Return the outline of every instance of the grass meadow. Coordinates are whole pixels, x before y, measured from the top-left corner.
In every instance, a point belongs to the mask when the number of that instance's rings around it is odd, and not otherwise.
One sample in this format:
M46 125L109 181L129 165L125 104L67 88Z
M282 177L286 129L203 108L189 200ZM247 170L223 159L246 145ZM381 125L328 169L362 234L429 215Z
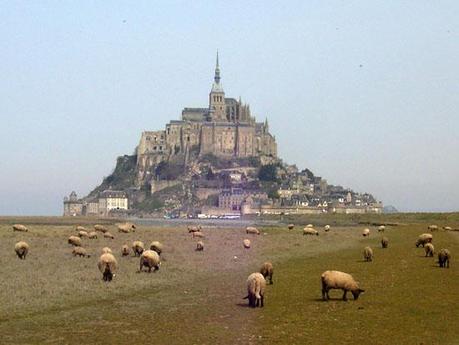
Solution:
M459 232L439 230L433 233L435 249L449 248L453 256L449 269L438 268L435 258L425 258L423 249L413 246L416 239L432 223L459 228L459 216L454 215L420 215L397 215L393 218L369 217L288 218L283 221L297 224L292 231L285 226L260 227L262 235L247 235L242 228L203 227L205 250L201 252L194 251L197 240L190 237L185 226L161 227L139 226L136 232L127 234L118 233L111 220L103 220L115 236L113 240L100 237L95 240L83 239L83 245L92 256L88 258L73 257L66 238L75 233L75 225L81 224L89 228L101 220L62 218L0 218L0 344L122 344L144 342L159 344L346 344L356 343L379 344L459 344ZM351 273L365 291L357 301L341 301L342 291L331 290L331 301L321 301L320 274L329 268ZM139 258L120 256L122 244L130 244L135 240L142 240L147 247L151 241L158 240L165 245L161 269L154 273L138 273ZM274 285L267 285L264 308L249 309L245 300L247 275L258 270L267 259L274 264ZM119 268L113 282L104 283L96 265L103 246L109 246L118 260ZM29 243L30 251L26 260L19 260L14 253L14 243L22 239ZM376 224L384 222L395 224L386 227L385 236L389 238L389 247L382 250ZM309 223L317 224L320 236L302 236L302 227ZM364 262L362 251L366 245L373 247L374 262ZM13 232L11 224L17 222L27 224L29 233ZM360 231L370 223L371 234L369 238L363 238ZM241 242L245 237L252 240L252 249L244 249ZM325 221L333 225L331 231L325 234L322 227Z

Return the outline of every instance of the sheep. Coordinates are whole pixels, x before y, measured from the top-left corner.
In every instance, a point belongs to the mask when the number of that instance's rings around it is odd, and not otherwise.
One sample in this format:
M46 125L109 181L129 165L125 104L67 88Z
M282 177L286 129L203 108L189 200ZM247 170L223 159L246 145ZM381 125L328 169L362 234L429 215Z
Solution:
M378 228L378 232L384 232L385 230L385 226L384 225L380 225Z
M198 237L199 238L203 238L205 237L203 233L199 231L195 231L197 232L192 232L192 238Z
M441 249L439 253L438 254L438 262L440 267L449 268L449 264L451 257L450 251L447 249Z
M294 224L288 224L288 229L291 230L294 228Z
M81 226L76 226L75 231L79 232L80 231L87 231L87 230L85 227Z
M122 256L128 256L130 254L130 250L128 244L127 246L126 244L122 246L121 252Z
M114 235L113 235L109 232L105 232L103 236L105 237L103 238L107 238L114 239Z
M383 248L387 248L388 246L389 241L387 237L382 237L381 242L382 249Z
M148 272L151 272L151 269L154 268L154 272L155 271L159 270L161 263L159 255L155 251L151 250L146 250L141 254L140 259L140 263L139 272L141 272L143 267L148 267Z
M132 248L134 255L135 256L139 256L143 253L144 249L144 243L140 241L134 241L132 244Z
M270 286L271 285L273 284L273 266L271 262L264 262L260 269L260 272L267 281L269 277Z
M26 242L22 241L20 241L16 243L14 248L17 255L19 259L25 260L29 250L29 246Z
M260 235L260 231L256 228L254 227L247 227L246 229L246 233L249 234L253 234Z
M98 237L97 232L93 231L93 232L88 233L88 238L91 239L97 239Z
M243 243L244 248L249 249L251 246L251 241L249 239L245 239L244 238Z
M436 225L429 225L428 228L428 230L432 232L432 231L436 231L438 230L438 226Z
M319 234L319 232L318 231L314 229L309 227L305 227L303 230L303 235L314 235L318 236Z
M28 228L25 226L21 224L14 224L13 227L13 231L15 231L28 232Z
M362 231L362 235L365 237L368 237L370 234L370 230L367 228L366 228Z
M415 244L417 248L418 247L420 246L424 247L426 243L431 243L433 239L432 235L427 233L426 233L419 235L419 236Z
M132 231L133 232L135 232L136 227L133 223L127 222L126 223L118 224L116 224L118 229L118 232L128 233Z
M189 233L196 232L198 232L202 230L202 229L200 225L196 226L188 226L187 228Z
M425 257L433 257L434 255L434 247L432 243L426 243L424 247L425 253Z
M97 225L94 225L95 232L96 231L104 233L108 231L108 229L103 225L95 224Z
M451 231L453 229L449 226L444 226L443 229L447 231Z
M248 299L249 303L249 306L254 308L259 306L262 307L264 306L264 294L266 286L266 281L262 274L258 272L250 274L247 280L247 289L248 295L243 299Z
M81 238L85 237L86 238L90 237L89 236L88 232L81 230L78 232L78 236Z
M313 224L310 224L306 225L306 228L313 228L314 227Z
M196 251L204 251L204 243L202 241L198 241L196 245Z
M364 260L368 262L373 260L373 256L374 256L372 248L368 246L366 247L365 247L363 252Z
M157 241L152 241L150 245L150 250L156 251L155 252L159 254L160 256L163 250L163 244Z
M323 300L329 300L329 289L340 289L344 291L343 298L341 298L345 301L347 301L347 293L349 290L353 294L354 300L358 299L360 294L366 290L361 289L358 284L351 275L343 272L330 270L325 272L321 275L322 289L322 296Z
M103 254L108 253L112 254L112 250L108 247L103 247L101 251L102 253Z
M327 232L331 229L330 225L325 225L324 227L324 231Z
M112 253L105 253L100 256L98 263L98 267L102 274L103 272L103 280L107 282L112 280L115 275L114 273L116 270L118 266L117 260L115 258Z
M68 239L68 243L74 246L80 246L82 245L82 241L81 241L80 237L74 236L70 236Z
M89 258L90 256L91 255L87 254L86 249L82 247L78 246L77 246L73 248L72 253L75 257L78 256L82 257L86 257Z

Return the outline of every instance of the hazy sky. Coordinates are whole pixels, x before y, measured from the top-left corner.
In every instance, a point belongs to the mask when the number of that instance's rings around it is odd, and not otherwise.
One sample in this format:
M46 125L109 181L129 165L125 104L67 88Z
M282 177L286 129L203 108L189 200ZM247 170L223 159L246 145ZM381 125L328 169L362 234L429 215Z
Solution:
M114 169L116 156L133 153L143 130L163 129L168 120L180 118L184 106L206 106L214 71L215 53L219 49L223 84L227 97L242 97L260 121L268 116L271 132L277 137L279 155L286 161L311 170L331 183L371 193L377 198L402 210L459 211L459 1L324 1L281 2L256 1L208 2L131 2L55 1L13 1L0 3L0 154L0 214L49 215L62 213L62 198L73 190L83 197Z

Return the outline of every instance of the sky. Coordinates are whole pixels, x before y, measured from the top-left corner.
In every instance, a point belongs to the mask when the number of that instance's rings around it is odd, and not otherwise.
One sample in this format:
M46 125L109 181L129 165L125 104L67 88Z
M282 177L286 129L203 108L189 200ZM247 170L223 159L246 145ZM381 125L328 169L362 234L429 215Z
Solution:
M133 153L143 130L161 130L169 120L179 119L183 107L206 107L213 77L216 51L219 50L222 81L227 97L243 98L259 121L268 118L270 130L276 137L280 157L285 161L310 170L330 183L373 194L377 199L402 211L459 211L459 1L389 1L318 1L201 1L191 2L113 1L18 1L0 2L0 215L60 215L63 211L62 198L73 190L83 197L113 171L117 156Z

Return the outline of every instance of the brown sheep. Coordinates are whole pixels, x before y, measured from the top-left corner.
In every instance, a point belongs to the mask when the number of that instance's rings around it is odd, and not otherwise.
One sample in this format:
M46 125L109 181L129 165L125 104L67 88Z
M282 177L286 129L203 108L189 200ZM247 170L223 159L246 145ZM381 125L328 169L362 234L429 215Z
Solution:
M202 241L198 241L196 245L196 251L204 251L204 243Z
M249 299L249 306L254 308L259 306L262 307L264 306L264 294L266 286L266 281L262 274L258 272L249 275L247 282L247 290L248 294L244 299Z
M108 282L112 280L115 275L114 273L118 267L118 265L117 261L113 255L113 254L109 253L105 253L100 256L98 263L98 267L99 269L103 274L103 280Z
M260 272L266 280L267 282L269 277L269 279L270 285L273 284L273 266L271 262L264 262L260 269Z
M141 272L144 266L148 268L148 272L151 272L151 269L154 268L154 272L155 271L159 270L161 263L159 255L155 251L151 250L145 250L142 254L140 258L140 265L139 272Z
M68 239L68 243L74 246L82 246L82 242L80 238L81 237L74 236L70 236Z
M14 224L13 227L13 231L15 231L28 232L28 228L25 226L21 224Z
M288 229L291 230L294 228L294 224L288 224Z
M417 248L418 247L420 246L424 247L426 243L431 243L433 239L432 235L427 233L426 233L419 235L419 236L415 244Z
M127 222L126 223L118 224L116 224L118 229L118 232L128 233L132 231L133 232L135 232L136 227L133 223Z
M371 247L368 246L364 248L363 256L365 261L370 262L373 260L373 249L372 251Z
M132 245L132 249L134 254L134 256L139 256L143 253L144 249L145 251L143 242L139 241L134 241Z
M383 248L387 248L388 246L389 241L387 237L382 237L381 242L382 249Z
M15 251L19 259L25 260L29 250L29 246L26 242L22 241L15 243Z
M424 247L425 253L425 257L433 257L434 255L434 247L432 243L426 243Z
M96 231L104 233L108 231L108 229L103 225L95 224L97 225L94 225L95 232Z
M438 254L438 262L440 267L449 268L449 264L451 257L450 251L447 249L441 249L439 253Z
M249 234L253 234L260 235L260 231L256 228L254 227L247 227L246 229L246 233Z
M114 239L114 235L113 235L109 232L105 232L103 236L105 237L103 238L107 238Z
M190 226L190 224L187 228L189 233L195 232L199 232L203 229L202 228L200 225L196 226Z
M130 250L128 245L123 245L121 250L122 256L128 256L130 254Z
M205 237L203 233L199 231L195 231L197 232L192 232L192 238L198 237L199 238L203 238Z
M87 254L86 250L82 247L76 246L78 247L74 247L72 251L72 253L76 258L76 256L85 257L89 258L90 256L91 255Z
M326 271L321 275L322 289L322 294L323 300L329 300L329 289L340 289L344 291L343 298L342 298L345 302L347 299L346 295L349 290L353 294L354 300L357 300L360 294L366 290L364 290L359 288L359 285L350 274L338 271Z

